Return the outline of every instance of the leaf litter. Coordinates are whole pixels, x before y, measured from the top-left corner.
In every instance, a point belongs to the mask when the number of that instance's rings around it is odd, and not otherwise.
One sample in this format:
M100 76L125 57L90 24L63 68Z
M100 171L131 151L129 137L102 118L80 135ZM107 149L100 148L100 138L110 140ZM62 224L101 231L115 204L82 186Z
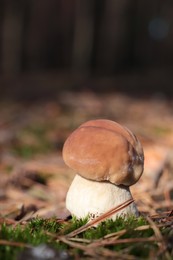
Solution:
M100 95L91 92L77 93L65 92L55 100L27 104L13 101L1 103L0 136L0 170L1 174L0 189L0 224L15 228L19 225L23 228L31 221L38 218L49 219L54 219L64 224L57 234L49 233L57 243L67 244L69 248L76 248L82 250L85 256L93 258L117 257L119 259L136 259L132 252L135 243L152 243L157 245L157 250L151 249L150 256L155 257L165 257L165 259L171 259L173 252L171 245L173 224L173 180L172 176L173 168L173 113L171 109L172 104L171 100L153 98L147 99L137 99L120 94L110 94ZM66 234L66 230L71 226L71 220L68 220L69 213L65 207L65 199L66 193L75 173L64 165L61 155L62 146L67 136L80 124L94 118L108 118L125 125L135 132L141 141L144 148L145 160L145 168L144 173L139 182L133 186L131 190L135 201L141 214L146 220L146 224L133 228L133 232L144 232L148 230L153 230L152 236L144 237L136 233L136 237L126 237L129 231L123 227L115 232L109 232L98 239L87 239L81 236L90 230L97 229L96 225L111 216L115 211L109 212L92 222L85 223ZM6 245L18 247L33 247L28 243L6 240L0 237L0 245ZM119 250L112 248L119 244L127 245Z

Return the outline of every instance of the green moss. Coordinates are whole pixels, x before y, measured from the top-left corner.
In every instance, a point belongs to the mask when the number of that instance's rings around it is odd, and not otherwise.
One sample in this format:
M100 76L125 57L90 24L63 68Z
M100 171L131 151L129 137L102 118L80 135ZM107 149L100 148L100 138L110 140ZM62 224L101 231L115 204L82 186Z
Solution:
M11 149L11 151L16 155L25 158L30 158L34 156L34 155L41 154L45 154L49 152L53 149L53 146L48 142L44 140L45 141L41 141L41 139L38 143L33 145L29 144L24 144L19 142L17 145L13 145Z
M156 126L153 128L153 132L157 135L160 136L164 136L166 134L171 134L172 133L172 129L164 126Z
M28 225L29 229L35 232L46 231L53 233L55 233L59 231L62 226L62 224L58 223L55 218L49 219L45 219L37 218L30 221Z
M154 231L150 228L140 229L137 227L149 225L143 217L137 218L132 217L125 220L123 218L119 218L114 221L110 220L103 222L96 227L92 227L84 232L77 235L76 238L81 239L90 243L98 241L107 241L109 233L111 238L112 237L116 236L116 232L123 230L125 231L118 239L146 238L147 239L143 242L138 241L136 242L117 243L103 246L104 248L121 253L125 252L138 258L147 259L151 255L156 255L158 250L158 246L156 241L152 241L146 240L154 235ZM55 219L56 218L48 219L35 218L29 222L25 226L21 225L17 225L16 227L9 226L2 224L0 232L0 240L11 241L25 244L34 246L39 245L44 243L52 246L60 250L67 249L74 256L79 258L84 256L83 250L79 249L78 247L70 246L65 243L61 242L57 239L59 235L63 235L67 234L87 223L87 219L79 220L73 218L67 222L60 222ZM15 246L11 246L7 244L8 245L0 245L0 259L8 259L15 260L17 254L24 248L19 245ZM168 235L170 236L170 228L162 228L161 231L166 240ZM97 249L100 250L99 246ZM84 245L83 243L80 244Z
M16 138L11 145L11 149L13 153L19 156L26 158L30 158L35 155L49 152L54 148L52 143L50 141L47 136L47 132L50 130L48 125L32 125L34 126L29 126L25 128L20 130L17 135Z
M5 172L8 174L10 174L12 171L13 170L13 166L11 165L7 165L5 168Z
M21 243L23 243L27 245L31 245L36 246L42 244L50 244L54 246L55 247L57 247L57 243L53 240L55 239L49 235L46 231L53 233L55 233L60 229L60 225L54 220L45 220L37 218L36 218L24 227L17 225L15 228L7 226L4 224L2 224L0 234L0 239ZM20 247L20 243L19 246L0 245L0 259L9 259L11 260L16 259L16 254L21 251L23 247Z

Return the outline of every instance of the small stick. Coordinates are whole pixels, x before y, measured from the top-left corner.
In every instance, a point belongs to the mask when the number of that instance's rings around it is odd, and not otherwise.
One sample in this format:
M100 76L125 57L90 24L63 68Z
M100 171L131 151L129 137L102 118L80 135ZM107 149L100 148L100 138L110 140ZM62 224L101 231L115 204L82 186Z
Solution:
M135 201L132 199L130 199L125 202L119 205L112 209L101 215L95 219L86 224L79 228L73 231L66 235L66 237L72 237L79 234L80 233L84 232L85 231L96 224L98 224L104 220L108 218L117 212L128 206Z

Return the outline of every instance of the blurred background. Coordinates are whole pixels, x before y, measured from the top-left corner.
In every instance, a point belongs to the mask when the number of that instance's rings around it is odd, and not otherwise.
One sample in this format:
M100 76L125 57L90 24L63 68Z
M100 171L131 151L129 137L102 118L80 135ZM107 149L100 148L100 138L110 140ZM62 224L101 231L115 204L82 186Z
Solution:
M82 123L90 119L103 118L111 119L125 125L138 136L144 148L145 160L145 170L142 178L132 189L134 197L140 210L154 215L159 211L170 210L173 205L173 98L173 1L167 0L138 1L134 0L69 0L0 0L0 177L0 214L19 221L27 214L35 212L40 216L60 216L63 212L67 213L65 207L65 199L67 191L75 173L66 167L63 162L61 153L64 142L70 133Z
M172 95L173 72L173 2L169 0L162 1L158 0L148 1L124 0L120 1L112 0L70 0L24 0L1 0L0 5L0 74L1 96L12 97L33 98L55 96L63 89L77 90L88 89L99 91L118 90L136 94L161 93L168 96Z

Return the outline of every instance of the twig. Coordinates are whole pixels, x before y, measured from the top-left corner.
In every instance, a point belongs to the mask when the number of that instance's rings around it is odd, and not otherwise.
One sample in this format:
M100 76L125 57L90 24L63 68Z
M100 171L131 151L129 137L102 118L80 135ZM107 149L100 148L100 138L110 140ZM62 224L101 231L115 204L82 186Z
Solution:
M86 245L82 245L79 243L77 243L66 237L65 236L61 236L60 238L59 236L59 241L61 241L66 244L74 248L77 248L85 252L85 254L93 256L98 259L105 259L105 256L108 257L116 257L117 259L124 260L131 260L135 259L134 257L129 255L125 254L122 255L121 253L114 251L112 251L102 247L100 247L100 244L99 244L95 246L90 246L93 244ZM101 257L103 257L104 255L104 258Z
M6 245L10 246L23 247L32 248L32 246L24 243L11 241L4 240L0 240L0 245Z
M66 237L72 237L78 235L78 234L83 232L95 225L98 224L111 216L121 210L128 206L135 201L132 199L130 199L125 202L108 211L95 219L86 224L79 228L73 231L66 235Z
M153 221L150 217L146 217L146 218L154 232L156 237L156 239L160 248L159 253L158 251L158 256L164 253L165 253L165 259L171 259L171 257L168 251L167 252L167 248L163 237L157 225Z
M90 248L91 247L104 246L120 244L129 243L134 243L149 242L153 242L151 241L155 242L156 240L156 239L153 235L152 237L142 238L130 238L118 239L114 238L103 240L96 241L92 243L87 246L88 247Z

